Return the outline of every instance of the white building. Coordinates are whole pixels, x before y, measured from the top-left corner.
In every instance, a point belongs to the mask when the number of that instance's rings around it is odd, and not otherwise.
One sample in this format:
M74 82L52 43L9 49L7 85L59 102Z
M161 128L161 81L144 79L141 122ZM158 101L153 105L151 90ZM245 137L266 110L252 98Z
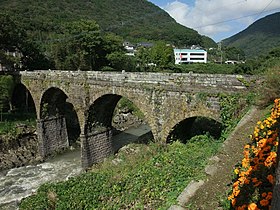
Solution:
M201 49L174 49L175 60L175 64L199 63L207 63L207 53L205 50Z
M126 51L126 55L133 56L135 55L135 46L129 42L124 42L123 45Z

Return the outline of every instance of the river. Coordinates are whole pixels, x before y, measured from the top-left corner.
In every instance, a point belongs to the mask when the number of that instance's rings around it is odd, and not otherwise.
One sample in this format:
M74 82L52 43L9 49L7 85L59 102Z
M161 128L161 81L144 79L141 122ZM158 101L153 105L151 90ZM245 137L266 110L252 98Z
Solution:
M55 182L59 181L66 180L70 177L76 176L83 172L81 165L81 154L79 149L75 149L77 150L67 152L59 155L43 163L35 165L31 165L12 169L0 172L0 209L6 210L10 210L17 209L19 203L21 199L30 195L36 191L41 184L48 182ZM136 128L130 128L123 132L113 137L113 143L115 151L125 145L135 141L141 136L149 132L150 128L146 125L142 125Z

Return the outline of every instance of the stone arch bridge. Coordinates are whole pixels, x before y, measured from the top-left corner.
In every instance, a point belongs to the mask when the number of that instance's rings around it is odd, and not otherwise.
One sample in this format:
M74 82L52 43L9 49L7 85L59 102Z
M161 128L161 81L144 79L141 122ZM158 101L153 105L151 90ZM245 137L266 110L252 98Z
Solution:
M50 71L24 71L19 73L20 80L19 84L25 86L33 99L35 106L37 118L37 130L39 142L39 149L43 158L58 150L69 146L69 142L68 138L71 132L76 131L74 135L79 135L81 142L81 157L83 167L88 167L113 153L111 140L112 136L112 118L115 107L121 97L127 98L143 112L146 121L149 125L155 141L160 142L166 142L167 137L176 124L188 118L200 116L220 121L220 109L219 94L223 93L230 94L247 91L248 84L255 79L249 76L231 75L196 74L190 73L186 74L176 73L157 73L103 72L93 71L89 72L85 71Z

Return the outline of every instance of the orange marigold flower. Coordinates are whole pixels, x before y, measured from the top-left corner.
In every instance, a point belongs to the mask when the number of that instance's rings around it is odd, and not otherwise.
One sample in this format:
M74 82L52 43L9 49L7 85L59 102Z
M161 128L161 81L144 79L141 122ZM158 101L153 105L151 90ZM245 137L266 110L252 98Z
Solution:
M255 203L252 203L248 205L248 210L259 210L259 209Z
M239 195L240 191L241 190L237 190L233 192L234 196L237 197Z
M252 182L254 183L258 182L258 179L254 177L253 179L252 177Z
M232 206L234 207L236 203L236 199L232 199L231 202Z
M261 197L266 197L267 195L266 191L265 193L264 191L261 195L263 196Z
M241 205L243 206L240 206L236 209L239 210L245 210L247 206L245 205Z
M261 206L265 206L269 205L269 201L265 199L262 199L260 202L260 203Z
M271 200L272 198L272 192L268 192L266 198L267 200Z
M260 181L256 183L255 182L254 187L257 187L263 183Z
M244 146L244 149L249 149L250 147L250 145L248 144Z
M266 143L266 139L261 139L257 144L258 147L264 147L264 146Z
M239 181L237 181L233 183L233 187L235 187L239 185Z
M232 193L229 197L228 195L228 200L232 200L234 197L234 195Z
M272 184L274 184L274 176L270 174L270 175L267 176L268 181Z

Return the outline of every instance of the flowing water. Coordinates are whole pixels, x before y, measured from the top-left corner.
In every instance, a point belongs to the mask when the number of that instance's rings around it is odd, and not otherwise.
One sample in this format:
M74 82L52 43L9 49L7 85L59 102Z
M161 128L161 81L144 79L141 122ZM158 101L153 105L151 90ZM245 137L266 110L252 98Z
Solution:
M10 210L17 209L19 203L21 199L30 195L36 191L41 184L48 182L55 182L59 181L66 180L70 177L76 176L83 172L81 165L81 154L79 149L61 154L45 162L40 164L21 167L8 170L4 171L0 171L0 209L6 210ZM149 127L145 125L141 125L140 127L136 128L131 128L113 137L113 141L115 152L121 147L129 143L136 141L138 137L149 132L150 131Z

